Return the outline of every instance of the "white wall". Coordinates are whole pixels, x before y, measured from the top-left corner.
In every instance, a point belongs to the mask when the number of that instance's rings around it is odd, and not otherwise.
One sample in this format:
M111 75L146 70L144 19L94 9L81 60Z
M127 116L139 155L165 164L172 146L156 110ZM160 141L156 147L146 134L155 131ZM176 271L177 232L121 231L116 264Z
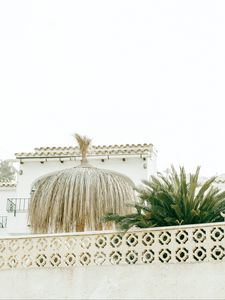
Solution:
M137 229L130 230L123 234L117 231L106 231L34 235L14 237L1 237L0 242L0 298L7 299L69 299L73 298L82 299L225 299L225 293L224 277L225 273L224 243L225 239L225 222L216 223Z
M150 176L148 175L156 172L155 167L154 161L148 159L145 161L139 157L126 157L126 161L122 161L122 157L120 158L115 158L105 159L103 163L100 159L89 159L89 162L95 167L107 169L116 171L128 176L133 180L135 184L140 184L142 179L146 179ZM30 161L24 159L24 164L20 165L20 170L23 172L22 175L18 175L17 192L18 197L30 197L30 192L31 186L34 180L39 177L43 175L51 172L68 168L74 167L80 164L79 161L65 161L61 164L59 160L49 160L41 165L40 160ZM145 164L148 168L143 168Z
M28 227L27 214L27 212L20 212L15 214L17 215L15 216L14 217L14 213L8 213L7 216L7 226L6 230L5 230L7 234L11 235L15 234L18 235L30 233L30 227ZM1 235L1 231L0 233Z
M80 267L41 269L15 269L0 271L1 299L104 299L224 299L225 295L225 287L224 283L225 265L223 261L211 263L175 264L162 264L113 266Z

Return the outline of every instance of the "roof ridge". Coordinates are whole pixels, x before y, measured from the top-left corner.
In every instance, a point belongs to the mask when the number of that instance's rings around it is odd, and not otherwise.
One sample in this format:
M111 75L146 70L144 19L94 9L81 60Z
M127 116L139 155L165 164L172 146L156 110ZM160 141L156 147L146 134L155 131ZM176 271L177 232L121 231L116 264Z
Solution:
M103 145L92 145L88 152L90 156L91 155L110 155L143 154L149 154L153 152L153 144L149 143L149 144L146 143L142 144L125 144ZM80 151L78 146L67 146L65 147L44 147L34 148L34 152L28 152L14 153L17 158L47 157L50 156L56 157L63 156L80 156Z

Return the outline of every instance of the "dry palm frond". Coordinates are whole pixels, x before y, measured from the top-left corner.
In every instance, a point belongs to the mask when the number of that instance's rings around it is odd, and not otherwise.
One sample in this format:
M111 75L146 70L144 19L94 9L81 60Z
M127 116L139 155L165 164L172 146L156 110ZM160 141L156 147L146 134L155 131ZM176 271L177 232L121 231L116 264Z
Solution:
M127 204L136 202L136 196L133 183L128 177L116 172L100 169L88 165L86 156L91 140L76 134L75 136L79 144L82 156L81 166L51 173L38 179L35 183L33 188L34 192L32 195L29 207L28 216L32 231L35 233L49 233L78 231L112 229L114 225L112 223L104 224L102 218L108 213L124 215L131 213L133 209Z
M76 133L75 135L74 133L74 136L76 139L79 145L81 154L82 155L82 159L81 163L87 163L87 156L88 148L91 142L91 139L87 138L86 136L82 136Z
M107 224L103 225L102 218L108 213L119 214L124 215L132 212L132 208L126 204L135 202L136 198L134 190L130 180L120 174L106 170L89 167L83 167L82 166L57 172L41 178L35 185L36 187L31 199L29 207L29 219L33 233L65 232L108 229L113 229L112 224Z

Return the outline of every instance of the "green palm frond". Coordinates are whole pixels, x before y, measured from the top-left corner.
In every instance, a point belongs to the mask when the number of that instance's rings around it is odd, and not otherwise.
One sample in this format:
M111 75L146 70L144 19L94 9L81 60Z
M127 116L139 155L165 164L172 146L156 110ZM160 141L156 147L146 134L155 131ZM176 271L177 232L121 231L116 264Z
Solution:
M167 177L159 173L157 177L153 175L149 181L145 180L143 182L143 186L137 190L139 194L139 203L135 204L136 213L125 216L120 216L111 214L105 217L105 221L113 221L120 226L120 228L126 230L134 226L142 228L144 227L161 226L168 226L184 224L192 224L216 222L224 221L221 212L225 212L225 190L223 193L213 185L216 177L212 177L200 186L199 179L200 167L197 168L194 174L186 174L184 167L180 167L179 174L172 165L168 178Z

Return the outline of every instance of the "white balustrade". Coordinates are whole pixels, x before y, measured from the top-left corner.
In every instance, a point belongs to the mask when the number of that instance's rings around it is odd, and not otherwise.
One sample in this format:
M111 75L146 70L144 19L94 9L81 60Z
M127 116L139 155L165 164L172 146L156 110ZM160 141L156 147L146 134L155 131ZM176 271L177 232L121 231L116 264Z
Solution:
M36 235L13 237L12 236L0 238L0 270L15 268L53 268L78 266L105 265L122 265L166 263L192 263L224 260L225 254L225 222L217 223L194 225L131 230L125 233L116 231L107 231L76 233Z

